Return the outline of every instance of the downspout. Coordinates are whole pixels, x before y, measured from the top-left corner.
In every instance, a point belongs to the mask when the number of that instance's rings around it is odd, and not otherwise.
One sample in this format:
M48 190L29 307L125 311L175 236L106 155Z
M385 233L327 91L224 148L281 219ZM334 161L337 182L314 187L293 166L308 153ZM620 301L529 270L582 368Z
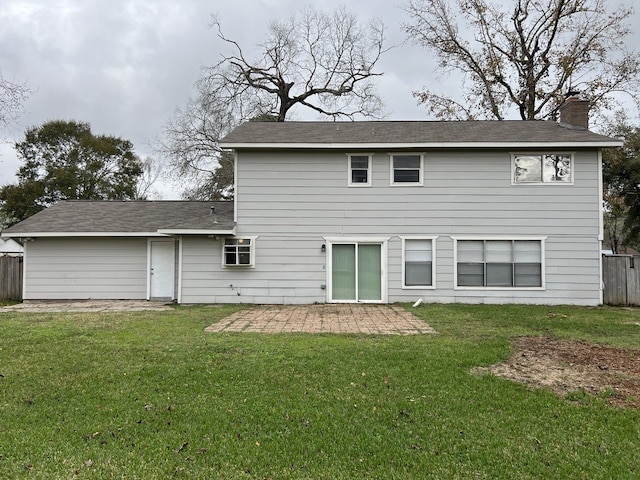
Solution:
M234 210L234 222L236 222L237 224L238 218L237 200L238 194L238 150L235 148L233 152L234 156L234 169L233 188L234 196L233 194Z
M183 271L183 238L184 238L181 234L178 238L178 273L177 298L176 300L178 304L182 304L182 293Z
M28 242L24 239L22 239L23 250L22 267L22 276L23 274L22 283L22 301L24 302L27 297L27 246Z
M599 248L598 252L599 268L599 304L602 305L604 301L604 289L603 272L602 249L604 238L604 229L603 210L604 206L603 193L603 170L602 149L598 149L598 209L599 213L598 218L598 242Z

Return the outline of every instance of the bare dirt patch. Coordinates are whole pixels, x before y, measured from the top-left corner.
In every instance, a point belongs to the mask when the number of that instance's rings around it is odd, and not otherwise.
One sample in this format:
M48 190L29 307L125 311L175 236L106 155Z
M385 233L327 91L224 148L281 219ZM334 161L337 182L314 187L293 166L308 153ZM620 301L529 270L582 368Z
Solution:
M640 350L623 349L593 344L581 341L573 341L559 340L546 337L520 337L513 342L514 353L507 362L482 369L476 373L489 372L498 376L536 388L547 388L562 396L575 392L584 392L604 398L612 405L623 407L640 408Z

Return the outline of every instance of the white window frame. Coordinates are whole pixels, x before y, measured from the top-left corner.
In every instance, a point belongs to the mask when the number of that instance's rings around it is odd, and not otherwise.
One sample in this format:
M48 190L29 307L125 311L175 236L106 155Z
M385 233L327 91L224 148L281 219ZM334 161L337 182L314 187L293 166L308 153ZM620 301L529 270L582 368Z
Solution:
M399 187L423 186L424 182L424 153L418 152L388 152L389 157L390 173L390 186ZM419 182L394 182L394 156L415 156L419 157L420 161L419 172Z
M401 236L400 238L402 242L402 289L409 290L431 290L436 289L436 245L438 236ZM406 252L405 243L408 240L426 240L431 242L431 270L432 285L405 285L406 277L405 269L406 265L405 252Z
M347 153L348 163L348 187L370 187L372 184L372 160L373 154L369 153ZM352 165L352 157L367 157L368 161L367 172L367 182L353 182L353 178L352 173L353 170Z
M326 244L327 253L325 269L326 273L326 303L380 303L384 304L388 303L388 286L387 282L388 260L388 247L389 237L371 237L364 236L360 237L322 237ZM333 275L332 266L333 244L352 244L356 245L367 244L379 244L381 247L381 301L369 301L355 302L347 300L333 300L332 296L333 290Z
M544 291L546 288L546 271L545 252L546 236L488 236L484 237L474 236L457 236L452 238L454 242L454 261L453 265L454 271L454 290L459 290L504 291ZM458 286L458 241L469 241L539 241L541 246L541 286L537 287L518 287L476 286Z
M537 151L533 152L511 152L511 184L519 186L527 185L530 186L537 186L541 185L548 186L566 186L574 184L575 156L575 152L563 151L552 151L542 152ZM568 182L555 181L549 182L540 181L532 182L520 182L516 181L516 158L520 156L527 157L543 156L546 155L555 155L570 156L570 178Z
M221 250L222 256L222 267L234 269L239 268L255 268L255 246L257 237L240 236L238 237L226 237L221 239L222 246ZM251 243L249 244L250 250L250 260L249 264L226 264L226 240L247 240Z

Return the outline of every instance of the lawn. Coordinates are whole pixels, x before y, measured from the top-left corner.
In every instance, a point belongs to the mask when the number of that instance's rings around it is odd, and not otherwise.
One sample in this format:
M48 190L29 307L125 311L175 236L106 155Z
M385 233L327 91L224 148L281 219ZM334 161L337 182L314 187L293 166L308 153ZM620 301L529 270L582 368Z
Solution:
M0 313L0 478L68 479L79 478L153 479L158 478L263 479L453 479L525 479L530 478L623 479L640 478L640 410L609 407L603 399L562 398L544 390L533 390L493 375L472 375L471 369L504 361L509 355L512 336L543 335L564 339L577 339L639 350L640 344L640 309L510 306L423 305L413 310L440 333L408 337L348 335L205 333L203 328L242 307L178 307L168 312L44 314Z

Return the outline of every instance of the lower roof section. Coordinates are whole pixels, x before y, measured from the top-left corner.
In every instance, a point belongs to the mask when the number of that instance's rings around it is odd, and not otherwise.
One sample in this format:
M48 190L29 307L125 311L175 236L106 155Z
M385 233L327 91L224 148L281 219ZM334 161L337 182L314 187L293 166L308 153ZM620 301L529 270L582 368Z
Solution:
M187 235L231 235L235 234L234 203L227 201L80 201L70 200L57 203L46 209L3 231L2 237L61 237L76 236L95 237L110 236L125 237Z

